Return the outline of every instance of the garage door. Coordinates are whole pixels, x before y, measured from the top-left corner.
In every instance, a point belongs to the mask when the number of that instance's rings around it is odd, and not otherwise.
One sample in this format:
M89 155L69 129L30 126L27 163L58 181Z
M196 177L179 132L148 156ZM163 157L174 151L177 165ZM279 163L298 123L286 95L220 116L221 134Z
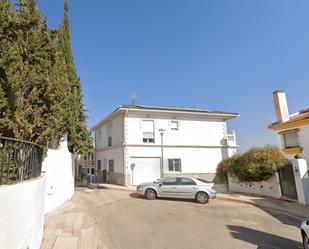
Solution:
M151 182L156 180L160 178L160 158L133 158L132 157L131 162L135 164L135 166L132 172L133 178L133 185L137 185L144 182Z

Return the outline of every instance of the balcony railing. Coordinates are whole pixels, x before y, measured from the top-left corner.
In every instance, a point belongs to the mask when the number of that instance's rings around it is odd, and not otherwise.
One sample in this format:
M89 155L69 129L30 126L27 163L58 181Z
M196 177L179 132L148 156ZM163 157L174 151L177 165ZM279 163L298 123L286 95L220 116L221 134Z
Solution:
M0 185L6 185L18 183L27 180L37 177L41 175L42 162L43 156L43 149L36 144L12 138L2 137L0 135Z

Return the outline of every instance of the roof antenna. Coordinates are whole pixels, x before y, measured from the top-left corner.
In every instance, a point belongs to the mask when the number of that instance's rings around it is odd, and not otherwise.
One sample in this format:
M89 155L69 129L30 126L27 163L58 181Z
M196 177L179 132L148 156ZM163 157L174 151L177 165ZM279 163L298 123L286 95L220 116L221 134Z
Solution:
M134 105L135 106L137 98L137 94L134 92L132 93L131 94L132 105Z

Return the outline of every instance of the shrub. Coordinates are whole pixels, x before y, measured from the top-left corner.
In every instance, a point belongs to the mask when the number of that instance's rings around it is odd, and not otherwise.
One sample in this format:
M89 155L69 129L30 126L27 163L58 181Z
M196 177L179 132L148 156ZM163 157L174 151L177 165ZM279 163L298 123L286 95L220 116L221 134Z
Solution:
M230 158L225 159L220 162L217 168L216 177L220 182L227 182L227 178L228 174L229 174L236 178L241 182L265 181L272 177L279 169L285 166L288 162L279 148L272 146L266 146L264 147L255 147L248 150L248 151L241 155L238 154Z
M216 176L214 181L217 183L228 183L228 174L231 173L232 169L236 166L234 165L238 165L238 162L241 157L241 155L240 154L236 154L231 157L223 159L218 165L216 171Z

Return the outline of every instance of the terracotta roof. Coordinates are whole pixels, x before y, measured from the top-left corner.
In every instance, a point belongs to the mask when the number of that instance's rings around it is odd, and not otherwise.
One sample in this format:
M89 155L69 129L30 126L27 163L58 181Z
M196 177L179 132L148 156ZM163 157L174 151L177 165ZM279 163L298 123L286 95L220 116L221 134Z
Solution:
M287 121L282 123L276 122L272 123L271 126L273 126L283 124L291 123L296 121L303 120L309 118L309 108L302 110L296 113L290 115L290 120Z

